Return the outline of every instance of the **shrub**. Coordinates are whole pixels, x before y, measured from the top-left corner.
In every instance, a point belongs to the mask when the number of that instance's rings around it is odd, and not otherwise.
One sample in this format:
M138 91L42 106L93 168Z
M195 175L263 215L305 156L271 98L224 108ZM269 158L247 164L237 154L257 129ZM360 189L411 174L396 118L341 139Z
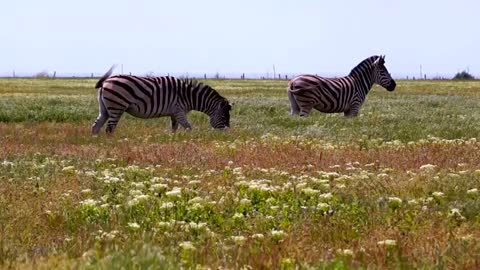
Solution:
M37 72L39 73L35 74L35 78L40 79L44 79L49 78L49 74L48 71L44 70L45 71Z
M464 71L456 73L456 74L453 78L453 80L473 80L475 79L473 75L472 75L467 71L464 70Z

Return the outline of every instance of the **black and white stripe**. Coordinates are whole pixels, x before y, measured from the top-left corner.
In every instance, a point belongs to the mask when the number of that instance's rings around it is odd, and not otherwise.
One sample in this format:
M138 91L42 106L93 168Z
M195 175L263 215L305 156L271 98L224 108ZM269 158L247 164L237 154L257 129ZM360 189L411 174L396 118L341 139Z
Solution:
M385 56L373 56L364 60L353 69L348 76L340 78L325 78L314 75L301 75L294 78L289 82L288 91L291 113L293 115L308 116L313 108L325 113L338 113L343 112L346 117L356 117L369 91L375 82L390 91L394 91L396 83L391 77L385 66Z
M194 110L202 112L208 115L210 119L210 124L213 128L224 129L229 127L231 106L226 98L222 97L218 92L209 86L195 81L179 79L171 76L157 77L143 77L127 75L116 75L110 77L113 67L97 82L95 87L98 88L99 115L92 127L92 134L98 134L103 125L108 121L106 131L108 133L112 133L124 112L140 118L151 118L167 116L171 117L172 130L174 131L178 128L178 124L182 125L185 129L191 129L191 125L188 121L186 115L188 112Z

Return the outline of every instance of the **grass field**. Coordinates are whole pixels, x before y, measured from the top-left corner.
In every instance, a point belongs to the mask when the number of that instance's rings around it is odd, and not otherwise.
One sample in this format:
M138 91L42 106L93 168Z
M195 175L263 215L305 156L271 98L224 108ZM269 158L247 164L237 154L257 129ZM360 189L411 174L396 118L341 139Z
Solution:
M90 137L90 127L98 113L94 80L72 79L43 80L27 79L0 79L0 268L29 269L174 269L182 268L275 269L480 269L480 82L424 81L400 81L395 92L390 93L378 87L373 89L357 118L348 119L339 114L325 114L315 111L307 118L289 117L285 81L206 81L234 103L231 122L232 128L226 132L210 130L206 116L199 113L188 114L194 130L171 133L168 118L142 120L127 116L122 119L113 136Z

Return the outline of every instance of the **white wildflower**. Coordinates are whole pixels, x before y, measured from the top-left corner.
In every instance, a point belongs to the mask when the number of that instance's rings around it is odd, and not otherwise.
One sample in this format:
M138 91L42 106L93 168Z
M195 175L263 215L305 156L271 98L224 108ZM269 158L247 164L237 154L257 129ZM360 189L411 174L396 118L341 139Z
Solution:
M260 240L264 239L264 235L260 233L256 233L258 234L254 234L250 237L253 239Z
M330 206L326 203L321 202L321 203L318 204L316 208L318 209L316 210L319 210L323 212L327 212L330 208Z
M437 167L436 165L430 164L426 164L421 166L420 165L420 169L421 171L430 172L434 171Z
M168 185L166 184L160 183L156 183L152 185L151 185L149 189L150 191L155 192L160 192L165 191L168 187Z
M173 198L177 198L181 197L182 189L178 187L174 187L171 191L166 192L165 196Z
M71 174L75 173L75 167L73 166L67 166L62 168L62 172L69 174Z
M243 236L232 236L231 238L236 244L241 245L245 242L246 238Z
M397 244L396 240L386 239L388 240L385 240L377 242L377 244L381 246L392 247L396 246Z
M197 186L201 184L202 182L199 180L192 180L188 182L188 185L191 186Z
M137 189L142 189L146 186L142 183L140 182L135 182L131 183L131 186Z
M389 175L385 173L381 173L377 175L377 178L384 179L388 179L389 177Z
M133 230L136 230L140 228L140 225L139 224L135 222L130 222L132 223L128 223L128 227Z
M272 239L276 241L282 241L286 235L286 233L282 230L272 230L271 233Z
M475 196L479 194L479 192L477 188L475 188L467 190L467 194L470 196Z
M139 190L133 189L135 190L130 190L129 194L130 192L130 196L131 195L134 197L136 197L144 194L143 193L143 192Z
M86 195L91 193L91 189L84 189L80 191L81 193Z
M300 182L302 183L298 183L296 186L296 189L301 190L307 187L307 183L305 182Z
M92 207L96 206L98 202L96 200L92 199L87 199L85 200L80 202L81 205L84 206L88 206Z
M244 215L240 213L235 213L232 218L235 220L240 220L244 219Z
M352 257L354 254L352 250L350 249L338 249L337 251L337 255L338 254L342 256L348 257Z
M192 242L188 241L184 241L179 244L180 248L185 251L195 251L196 249L194 245L193 246Z
M305 188L303 188L302 191L305 195L311 195L309 196L314 195L320 193L320 191L318 190L313 189L309 187Z
M468 234L468 235L461 236L460 239L466 242L468 242L474 240L475 238L472 234Z
M458 208L452 208L450 211L449 215L448 216L455 219L460 220L465 220L465 217L463 216Z
M157 227L164 230L168 230L168 229L172 228L172 223L163 221L157 223Z
M117 230L113 230L110 232L105 234L104 238L109 241L110 241L114 240L119 233L119 231Z
M15 163L5 160L0 164L5 167L10 166L14 166L14 164Z
M442 192L440 192L436 191L438 192L433 192L432 194L433 198L438 199L440 199L444 197L446 195Z
M165 202L160 205L160 209L170 209L174 207L174 204L171 202Z
M195 197L189 200L188 202L189 204L202 203L204 202L204 199L202 197L196 196L198 197Z
M418 205L418 201L414 199L411 199L407 201L408 205Z
M401 206L402 202L402 199L401 199L397 197L388 197L388 203L389 207L393 208L394 209L395 209Z
M330 193L324 193L320 195L319 194L320 199L324 201L327 201L332 199L333 197L334 196Z

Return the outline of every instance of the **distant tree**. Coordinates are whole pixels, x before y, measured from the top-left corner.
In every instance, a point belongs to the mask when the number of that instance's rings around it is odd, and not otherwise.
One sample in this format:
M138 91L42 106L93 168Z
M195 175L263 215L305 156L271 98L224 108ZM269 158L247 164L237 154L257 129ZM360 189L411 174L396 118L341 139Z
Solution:
M456 74L453 78L453 80L473 80L475 79L473 75L472 75L467 71L464 70L464 71L456 73Z
M49 74L48 71L44 70L45 71L37 72L39 73L35 74L35 78L42 79L49 78Z
M145 75L145 77L155 77L155 73L152 71L148 71Z

